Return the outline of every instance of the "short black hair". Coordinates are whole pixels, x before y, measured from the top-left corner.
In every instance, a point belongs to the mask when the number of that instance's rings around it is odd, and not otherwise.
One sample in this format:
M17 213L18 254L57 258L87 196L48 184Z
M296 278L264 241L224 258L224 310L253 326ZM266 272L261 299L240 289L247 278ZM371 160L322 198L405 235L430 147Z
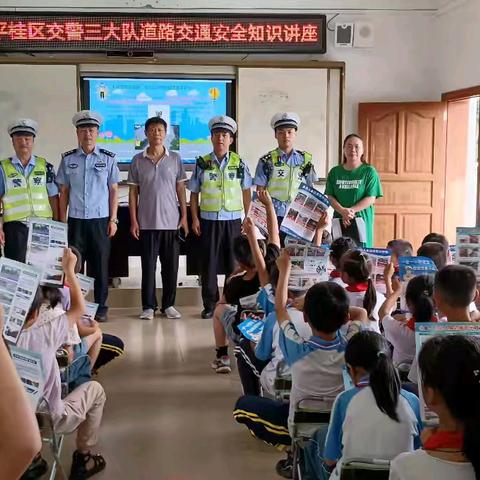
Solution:
M334 261L339 265L341 257L348 251L357 248L355 241L349 237L339 237L332 242L330 246L330 258Z
M249 243L248 238L244 235L240 235L233 239L233 253L235 258L237 262L245 266L253 268L255 266L251 249Z
M445 249L444 245L438 242L426 242L420 247L417 252L417 256L421 256L431 258L439 271L447 264L448 249Z
M398 256L396 257L405 256L413 256L413 245L408 241L401 239L394 239L389 241L387 245L387 249L392 250L390 251Z
M164 126L165 132L166 132L168 127L167 123L163 118L158 116L154 116L147 119L145 123L145 131L146 133L151 125L156 125L160 124Z
M306 293L304 305L304 313L310 325L318 331L330 334L339 330L343 324L345 324L348 318L349 306L349 300L345 290L339 285L333 282L321 282L312 286Z
M469 267L461 265L448 265L438 272L435 277L434 289L448 305L454 308L466 308L474 299L477 286L477 281L475 271Z
M439 243L443 245L448 252L449 248L449 244L448 240L445 235L433 232L428 234L427 234L422 241L422 245L429 242L435 242Z

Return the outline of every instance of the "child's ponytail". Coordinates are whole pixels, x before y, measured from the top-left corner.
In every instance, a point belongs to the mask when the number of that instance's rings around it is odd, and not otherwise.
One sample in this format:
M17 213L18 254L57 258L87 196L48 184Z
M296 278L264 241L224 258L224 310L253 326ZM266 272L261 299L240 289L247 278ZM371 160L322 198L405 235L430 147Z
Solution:
M367 312L369 318L371 318L375 307L377 302L377 294L373 282L370 277L368 280L368 287L365 293L363 300L363 307Z
M423 387L436 390L442 397L451 415L463 425L464 435L463 452L474 468L476 480L480 480L480 412L478 408L480 401L480 339L473 337L468 337L461 335L434 336L424 344L419 355L419 365L422 378Z
M434 275L419 275L410 280L407 286L405 294L405 299L416 322L431 322L434 314L434 306L432 298L434 282Z
M393 420L399 421L397 410L398 403L401 387L400 379L391 359L389 347L387 341L378 333L371 331L361 331L353 336L348 342L345 353L345 360L348 365L352 367L361 367L369 373L369 377L370 387L374 395L376 403L379 409Z

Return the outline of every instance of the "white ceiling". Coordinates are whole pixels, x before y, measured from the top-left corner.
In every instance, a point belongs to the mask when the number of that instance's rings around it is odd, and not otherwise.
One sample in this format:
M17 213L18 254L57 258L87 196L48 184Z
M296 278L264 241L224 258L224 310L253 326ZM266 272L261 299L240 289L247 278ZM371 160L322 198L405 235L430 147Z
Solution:
M136 10L147 11L163 10L176 11L247 11L251 13L257 12L286 11L306 12L319 11L329 12L362 11L397 11L426 12L438 13L458 3L464 3L469 0L295 0L265 0L261 3L256 0L79 0L74 4L66 0L0 0L0 6L5 10L38 10L77 11L82 10L97 11L101 10L130 11Z

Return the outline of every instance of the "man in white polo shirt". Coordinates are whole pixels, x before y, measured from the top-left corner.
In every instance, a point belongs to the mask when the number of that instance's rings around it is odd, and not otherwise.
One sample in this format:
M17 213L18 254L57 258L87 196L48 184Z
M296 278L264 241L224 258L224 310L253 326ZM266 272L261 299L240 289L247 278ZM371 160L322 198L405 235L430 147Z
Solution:
M145 150L133 157L128 176L128 181L130 185L129 204L131 223L131 234L141 242L142 287L142 312L139 318L148 320L153 319L155 311L158 307L156 296L156 267L157 255L160 259L163 291L161 310L168 318L181 318L180 314L174 307L175 302L179 255L179 229L183 229L182 236L186 236L188 232L185 185L186 174L179 154L168 150L163 144L167 133L167 123L160 117L150 117L145 124L145 131L149 144Z

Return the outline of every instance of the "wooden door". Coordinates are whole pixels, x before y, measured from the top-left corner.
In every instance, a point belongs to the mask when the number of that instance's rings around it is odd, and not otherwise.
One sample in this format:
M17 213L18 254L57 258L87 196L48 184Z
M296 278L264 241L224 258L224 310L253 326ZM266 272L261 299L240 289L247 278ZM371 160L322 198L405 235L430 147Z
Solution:
M378 170L385 196L377 201L374 236L374 245L384 248L390 239L401 238L411 241L415 249L419 246L423 237L428 233L433 231L443 233L444 227L445 185L446 117L446 104L442 102L418 102L414 103L367 103L359 104L359 133L365 141L365 153L367 160Z

